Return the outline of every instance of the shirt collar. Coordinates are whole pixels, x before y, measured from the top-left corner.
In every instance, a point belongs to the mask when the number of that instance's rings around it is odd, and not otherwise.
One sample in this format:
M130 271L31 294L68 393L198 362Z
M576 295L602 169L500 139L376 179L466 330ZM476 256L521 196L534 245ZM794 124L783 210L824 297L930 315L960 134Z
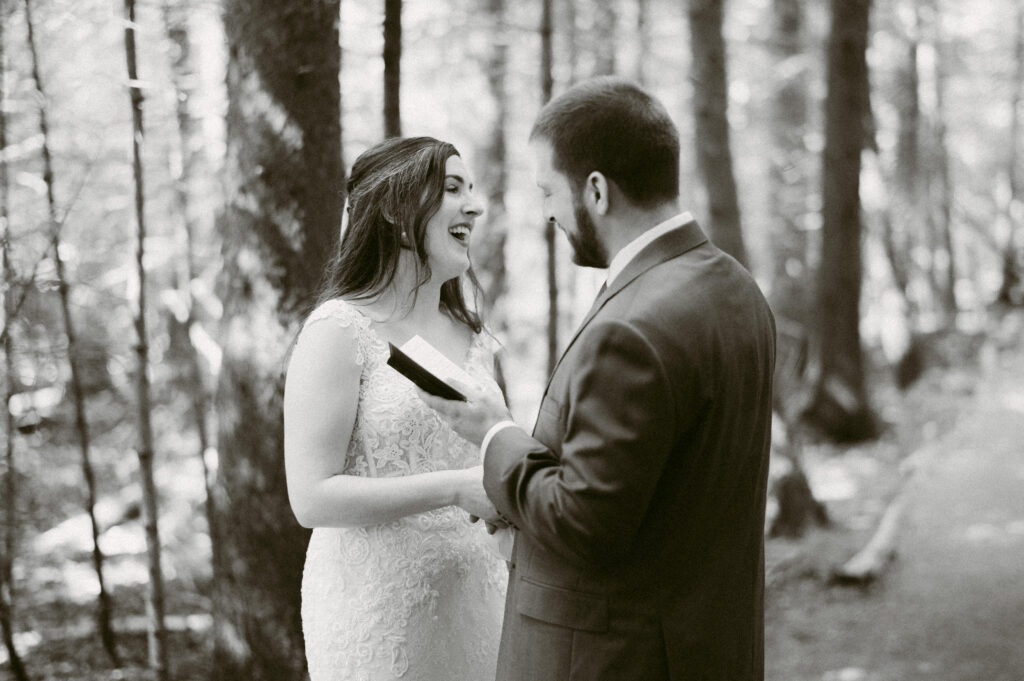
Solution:
M606 284L610 286L613 281L625 268L645 247L664 234L693 220L692 215L688 212L683 212L664 221L647 230L626 245L614 255L607 270Z

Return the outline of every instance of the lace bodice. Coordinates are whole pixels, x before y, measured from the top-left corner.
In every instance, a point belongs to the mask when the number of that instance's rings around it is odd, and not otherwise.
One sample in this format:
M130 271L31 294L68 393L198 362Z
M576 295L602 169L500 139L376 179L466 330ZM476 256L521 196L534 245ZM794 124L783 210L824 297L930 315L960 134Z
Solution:
M307 552L303 583L303 623L311 681L419 679L426 681L493 678L506 571L481 523L471 524L465 511L451 505L377 526L353 528L315 528ZM305 324L334 323L355 335L356 361L362 368L354 429L345 452L344 474L371 477L391 477L478 465L479 449L462 439L431 409L422 402L410 381L386 364L389 348L360 309L340 299L321 304ZM494 351L485 336L475 336L463 367L472 377L490 381Z
M420 400L412 383L386 364L388 353L387 343L371 327L371 320L350 303L337 299L321 305L308 319L306 325L329 321L354 330L357 343L356 362L363 367L360 383L359 404L351 442L347 452L344 473L372 477L388 477L448 469L465 468L479 463L479 451L453 432L436 413ZM474 378L491 379L493 355L486 337L478 333L474 338L469 350L465 368Z

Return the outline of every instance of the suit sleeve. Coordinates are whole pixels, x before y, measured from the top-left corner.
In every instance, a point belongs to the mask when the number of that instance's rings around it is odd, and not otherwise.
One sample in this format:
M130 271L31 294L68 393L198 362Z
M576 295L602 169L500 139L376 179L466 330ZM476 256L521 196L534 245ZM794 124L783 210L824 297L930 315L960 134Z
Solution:
M579 564L614 563L629 551L650 504L677 433L675 396L664 366L648 341L635 329L617 320L588 328L573 369L565 412L566 427L559 458L552 450L520 429L508 428L498 433L488 448L484 464L484 485L493 502L517 527L541 545L568 560Z

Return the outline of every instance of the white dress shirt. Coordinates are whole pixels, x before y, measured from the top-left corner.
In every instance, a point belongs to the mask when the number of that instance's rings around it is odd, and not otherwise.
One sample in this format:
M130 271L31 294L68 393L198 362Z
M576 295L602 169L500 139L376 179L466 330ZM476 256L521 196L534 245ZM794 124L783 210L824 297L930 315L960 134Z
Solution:
M683 212L664 221L647 230L631 241L622 248L612 257L607 270L606 285L611 286L614 280L639 253L648 245L663 235L693 220L692 215L688 212ZM513 421L505 420L493 425L485 435L481 443L481 461L486 454L487 448L490 442L497 433L505 428L517 426Z
M658 224L644 232L627 244L614 255L607 270L606 282L609 287L615 279L638 254L648 245L665 234L693 220L692 215L688 212L683 212Z

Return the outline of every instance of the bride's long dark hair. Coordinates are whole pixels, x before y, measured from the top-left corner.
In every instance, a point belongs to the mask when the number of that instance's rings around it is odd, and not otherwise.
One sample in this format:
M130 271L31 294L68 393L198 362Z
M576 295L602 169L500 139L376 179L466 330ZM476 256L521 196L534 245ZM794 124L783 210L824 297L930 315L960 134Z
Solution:
M339 297L359 300L371 298L381 293L394 281L404 243L416 256L417 283L413 294L430 279L431 271L425 246L426 224L442 204L448 158L461 155L452 144L429 137L389 138L359 155L353 166L347 184L348 224L326 269L317 304ZM462 276L443 282L439 305L450 317L477 332L481 332L482 324L478 314L467 306ZM471 268L466 278L473 291L480 289Z

